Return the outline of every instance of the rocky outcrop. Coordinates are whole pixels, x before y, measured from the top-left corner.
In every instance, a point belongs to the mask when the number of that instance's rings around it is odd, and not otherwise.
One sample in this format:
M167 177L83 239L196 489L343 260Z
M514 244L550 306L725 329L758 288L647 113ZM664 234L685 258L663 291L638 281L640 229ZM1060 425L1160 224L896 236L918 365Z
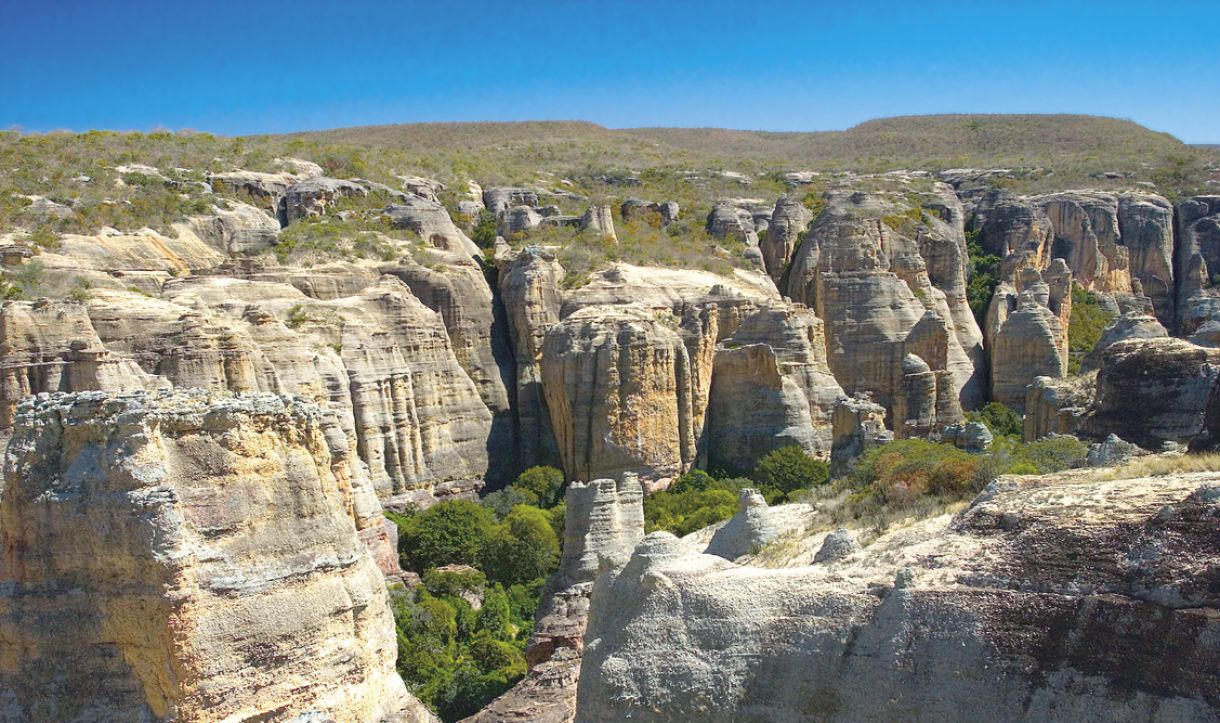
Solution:
M259 254L269 250L278 242L279 223L275 218L257 207L244 203L229 201L224 208L216 208L212 214L194 218L189 221L198 236L219 251L233 257Z
M650 480L668 479L688 469L695 459L697 436L692 401L696 380L686 346L674 327L640 306L593 306L577 311L546 332L541 359L543 390L564 469L570 479L593 479L632 471Z
M1220 272L1220 196L1199 196L1180 203L1176 208L1176 230L1175 267L1177 295L1176 331L1183 335L1190 335L1206 322L1220 317L1220 293L1217 289L1217 276Z
M759 238L753 219L753 215L748 209L736 206L727 202L719 202L714 206L707 219L706 228L708 234L717 239L734 239L751 247L758 246Z
M981 333L965 301L965 244L961 208L948 187L938 183L921 196L927 206L911 207L907 193L834 191L827 194L827 206L810 227L788 271L785 295L814 309L826 325L829 366L848 394L868 394L888 410L892 410L904 378L902 363L910 353L920 357L938 377L936 408L944 411L937 424L950 424L961 420L961 409L975 407L983 398L984 359Z
M102 344L89 318L85 304L44 300L36 302L6 301L0 309L0 430L12 427L18 403L33 395L54 392L93 391L123 392L167 386L164 381L145 373L132 359L114 355Z
M1107 481L1088 479L1089 472L1045 478L1006 478L992 484L965 512L906 526L841 559L780 570L740 566L714 556L699 554L666 532L648 535L619 575L593 592L577 705L576 721L884 720L1213 720L1220 711L1220 598L1210 583L1220 566L1220 543L1214 533L1220 482L1213 474Z
M1066 372L1064 351L1060 344L1062 327L1058 317L1046 306L1038 302L1032 290L1022 293L1019 307L1000 325L991 350L991 399L1019 411L1024 409L1027 387L1037 377L1045 376L1055 378L1064 376Z
M785 195L777 201L765 234L760 240L759 244L766 270L777 285L781 285L789 263L800 243L801 237L814 217L813 212L803 203L804 195Z
M316 407L271 396L212 397L202 393L158 396L83 393L49 398L27 406L8 452L0 522L5 544L0 555L0 642L20 656L0 656L0 708L13 720L200 720L323 717L339 720L433 720L407 691L395 669L395 639L389 599L373 557L361 542L356 519L367 519L368 489L336 458L328 444L324 416Z
M850 468L854 460L870 448L893 440L895 434L886 428L885 421L886 416L885 409L879 405L866 399L845 397L837 401L834 407L832 425L831 475L835 478L846 473Z
M422 198L410 197L403 201L386 207L383 213L393 227L407 229L417 233L427 246L468 259L481 256L478 247L459 229L455 226L446 209L438 203Z
M341 198L346 197L367 195L368 191L365 187L352 181L323 177L312 177L292 184L283 192L283 204L286 223L291 223L306 217L326 215L328 208Z
M756 554L766 545L786 530L782 517L773 514L762 494L757 489L745 489L740 492L738 503L738 511L713 534L704 553L730 560L735 560L744 556Z
M498 231L499 235L510 239L525 233L541 224L545 218L532 208L527 206L513 206L502 213Z
M768 451L796 444L812 455L827 459L832 445L832 420L834 404L844 393L827 366L823 325L812 311L799 306L777 304L760 309L743 320L738 328L716 347L706 421L706 444L708 463L713 468L749 472Z
M1220 377L1220 350L1200 347L1183 340L1168 338L1124 341L1113 344L1103 352L1094 403L1085 426L1086 431L1099 438L1112 434L1148 449L1156 449L1166 442L1181 444L1189 443L1204 431L1204 421L1213 388Z
M1122 194L1118 200L1118 221L1122 243L1128 248L1131 277L1139 281L1143 292L1151 299L1156 318L1164 325L1173 325L1175 316L1174 238L1173 206L1161 196L1150 194Z
M485 208L498 216L515 206L525 206L531 208L537 208L539 204L538 193L530 189L514 187L490 187L482 191L482 198Z
M593 205L588 208L580 221L580 228L596 235L602 239L617 242L617 237L614 226L613 217L610 206L604 205Z
M535 247L527 248L500 268L499 287L506 314L515 362L515 398L517 451L521 468L539 465L561 465L542 386L542 363L543 341L547 330L559 322L562 299L560 287L565 272L553 255Z
M1121 233L1118 220L1118 202L1115 196L1103 193L1081 191L1052 194L1034 199L1050 219L1055 230L1053 256L1065 259L1079 284L1086 289L1104 292L1130 292L1131 271L1129 250L1121 244Z
M1051 221L1042 208L1030 201L999 189L992 189L985 194L974 209L969 228L985 253L1005 258L1015 254L1028 255L1032 257L1030 265L1039 269L1044 268L1050 257L1054 232Z
M1023 432L1023 441L1030 442L1046 436L1075 434L1083 425L1095 392L1096 374L1086 374L1081 376L1058 379L1046 376L1035 377L1027 388L1024 407Z

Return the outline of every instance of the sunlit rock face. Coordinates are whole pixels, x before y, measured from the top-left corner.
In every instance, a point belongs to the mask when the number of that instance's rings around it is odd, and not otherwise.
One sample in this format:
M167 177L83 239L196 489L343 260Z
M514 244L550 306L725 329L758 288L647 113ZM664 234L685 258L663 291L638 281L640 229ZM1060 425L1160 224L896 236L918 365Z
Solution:
M268 395L233 397L194 392L152 395L87 393L51 397L23 407L7 455L0 521L5 542L0 557L0 638L7 653L0 656L0 708L6 720L238 720L307 717L340 720L430 720L426 710L408 694L395 669L394 627L382 575L360 532L381 524L372 491L342 450L328 443L326 415L316 406Z
M888 720L1214 720L1220 708L1220 599L1213 584L1220 572L1220 544L1214 531L1220 503L1220 480L1208 473L1102 482L1086 471L1046 477L1000 478L960 513L903 525L866 546L844 545L841 551L774 569L737 565L660 531L646 536L622 571L593 589L575 721Z

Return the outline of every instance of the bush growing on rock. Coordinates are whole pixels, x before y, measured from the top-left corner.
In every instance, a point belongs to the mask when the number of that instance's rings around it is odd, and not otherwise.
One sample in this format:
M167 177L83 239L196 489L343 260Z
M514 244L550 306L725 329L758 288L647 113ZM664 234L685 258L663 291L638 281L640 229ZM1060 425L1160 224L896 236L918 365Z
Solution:
M1081 370L1081 362L1096 346L1105 330L1113 320L1113 314L1101 306L1096 295L1084 289L1077 284L1073 284L1071 293L1072 299L1071 313L1068 326L1068 373L1074 375L1079 374Z

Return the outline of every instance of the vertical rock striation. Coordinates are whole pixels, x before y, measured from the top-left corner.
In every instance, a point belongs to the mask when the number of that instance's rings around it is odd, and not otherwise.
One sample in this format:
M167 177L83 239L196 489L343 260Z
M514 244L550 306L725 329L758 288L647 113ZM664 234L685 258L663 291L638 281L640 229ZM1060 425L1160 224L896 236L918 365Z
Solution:
M83 394L55 397L26 406L7 455L0 518L5 543L0 554L0 643L21 654L0 656L0 708L6 718L25 720L237 720L308 717L342 720L431 720L427 710L410 696L394 668L395 638L388 596L373 558L361 541L356 521L368 522L368 495L328 446L324 417L316 407L271 396L215 397L199 392L166 396Z

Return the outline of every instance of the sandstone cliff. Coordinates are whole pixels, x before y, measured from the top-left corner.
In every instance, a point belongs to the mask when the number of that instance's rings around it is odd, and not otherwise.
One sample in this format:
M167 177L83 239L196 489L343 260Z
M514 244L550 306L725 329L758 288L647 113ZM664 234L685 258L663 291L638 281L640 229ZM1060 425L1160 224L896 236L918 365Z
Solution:
M0 656L0 711L9 720L221 720L313 717L340 720L431 720L431 716L407 691L394 668L395 638L388 597L375 561L360 540L357 522L368 524L367 490L328 446L324 416L317 407L271 396L215 397L202 392L167 396L81 394L52 397L24 407L7 455L0 524L5 543L0 558L0 641L13 655Z

